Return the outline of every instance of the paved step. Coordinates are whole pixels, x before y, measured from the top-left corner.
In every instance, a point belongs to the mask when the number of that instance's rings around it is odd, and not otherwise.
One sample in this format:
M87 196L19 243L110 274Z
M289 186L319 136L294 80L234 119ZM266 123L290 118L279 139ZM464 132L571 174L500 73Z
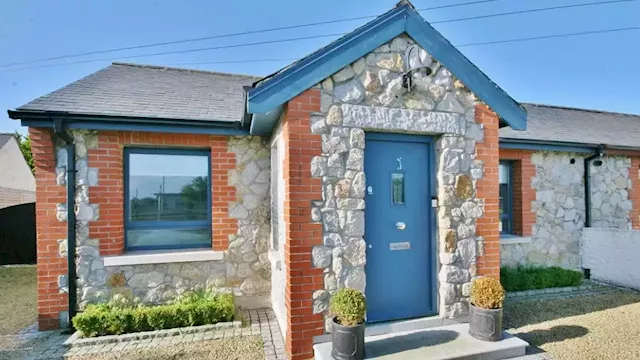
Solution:
M497 342L486 342L471 337L468 333L468 324L456 324L432 328L372 336L367 336L365 340L365 351L366 359L380 359L391 360L395 359L410 360L426 359L435 360L455 359L474 360L498 360L524 356L528 343L506 332L504 340ZM314 345L315 360L333 360L331 353L332 344L329 342Z

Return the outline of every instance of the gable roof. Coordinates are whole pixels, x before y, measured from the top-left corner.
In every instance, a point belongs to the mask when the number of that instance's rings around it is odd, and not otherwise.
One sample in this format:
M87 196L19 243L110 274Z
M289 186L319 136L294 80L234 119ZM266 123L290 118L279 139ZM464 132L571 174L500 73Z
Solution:
M509 128L503 128L498 131L501 142L517 141L528 142L533 141L543 143L568 143L582 145L603 145L611 147L640 149L640 115L635 115L548 105L532 104L523 104L528 114L528 125L526 131L515 131Z
M260 134L270 133L277 120L282 105L294 97L387 42L401 34L406 33L468 87L479 99L483 101L499 115L503 123L517 130L526 130L526 112L519 104L493 82L426 21L422 18L408 1L403 0L393 9L354 31L255 84L256 86L247 93L247 112L256 115L251 126L251 133Z
M2 149L5 144L15 136L12 134L4 133L0 133L0 149Z
M88 76L19 107L17 111L54 112L88 115L119 116L225 122L240 122L244 114L244 93L243 86L249 86L260 77L156 66L118 63L113 64Z

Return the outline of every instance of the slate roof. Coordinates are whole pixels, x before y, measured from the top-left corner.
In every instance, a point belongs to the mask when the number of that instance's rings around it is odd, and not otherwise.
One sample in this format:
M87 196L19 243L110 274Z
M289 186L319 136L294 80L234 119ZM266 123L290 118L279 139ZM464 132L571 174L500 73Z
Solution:
M51 93L34 100L16 110L43 111L58 111L89 115L109 115L177 119L240 122L244 113L244 95L243 86L249 86L261 77L155 66L120 63L114 63L107 67Z
M14 135L12 134L0 133L0 150Z
M563 142L582 144L603 144L612 146L640 148L640 115L635 115L555 106L534 104L523 104L528 114L526 131L516 131L506 127L499 130L500 139L518 139Z

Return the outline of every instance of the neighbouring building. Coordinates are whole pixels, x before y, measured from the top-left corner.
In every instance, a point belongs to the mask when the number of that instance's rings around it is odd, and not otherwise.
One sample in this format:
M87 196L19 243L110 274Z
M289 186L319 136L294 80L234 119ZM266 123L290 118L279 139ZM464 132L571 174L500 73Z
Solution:
M640 116L552 106L525 104L528 115L528 126L526 131L516 131L506 128L500 129L500 181L502 226L501 249L501 260L504 265L533 265L560 266L572 269L580 269L580 243L583 227L630 229L640 229L640 139Z
M578 268L576 246L585 223L584 159L596 153L604 155L591 160L592 226L630 227L638 224L637 161L632 132L636 118L624 115L518 104L427 23L406 0L395 8L338 40L265 78L172 68L117 63L9 112L29 128L36 163L38 254L38 307L40 329L58 328L88 303L106 301L116 293L139 297L146 303L159 304L198 286L229 289L242 307L273 307L285 339L287 352L292 359L311 358L313 341L322 341L329 328L328 300L339 287L352 287L367 295L369 323L430 316L463 322L467 314L471 280L480 275L499 277L500 262L554 264ZM604 135L584 124L612 131L599 117L619 120L620 135ZM67 266L70 251L75 254L74 267ZM567 130L579 122L580 131Z
M27 203L34 202L35 198L36 183L34 176L21 151L17 140L14 134L0 134L0 208Z

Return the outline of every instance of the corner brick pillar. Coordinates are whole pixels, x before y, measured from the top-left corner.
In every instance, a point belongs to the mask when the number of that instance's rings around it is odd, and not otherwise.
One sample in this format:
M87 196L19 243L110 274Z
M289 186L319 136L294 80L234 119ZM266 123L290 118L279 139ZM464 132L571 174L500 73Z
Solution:
M483 140L476 143L476 159L482 161L484 165L483 177L477 181L477 198L483 199L485 204L484 215L477 220L477 235L484 238L483 251L479 252L477 259L478 274L499 278L500 274L499 216L499 141L498 131L499 127L499 120L496 114L489 109L485 104L475 106L475 121L483 126L484 133Z
M67 274L67 257L59 255L59 245L58 241L66 239L66 221L57 218L57 206L66 204L66 186L57 184L56 167L56 151L52 133L48 129L34 128L29 128L32 150L35 166L36 194L36 226L37 248L37 279L38 325L40 330L50 330L60 328L59 313L68 310L68 297L66 293L59 293L58 278Z
M312 250L315 245L322 245L322 223L312 223L311 216L312 200L322 200L321 179L312 178L310 169L312 157L321 155L321 136L312 134L310 129L311 113L320 111L320 90L310 89L288 102L282 124L282 134L285 145L285 153L283 161L283 174L285 190L284 209L285 235L286 239L284 244L286 272L285 305L287 314L286 352L291 360L313 358L313 337L324 334L324 322L322 314L313 314L313 291L324 289L322 268L313 268L312 259Z

